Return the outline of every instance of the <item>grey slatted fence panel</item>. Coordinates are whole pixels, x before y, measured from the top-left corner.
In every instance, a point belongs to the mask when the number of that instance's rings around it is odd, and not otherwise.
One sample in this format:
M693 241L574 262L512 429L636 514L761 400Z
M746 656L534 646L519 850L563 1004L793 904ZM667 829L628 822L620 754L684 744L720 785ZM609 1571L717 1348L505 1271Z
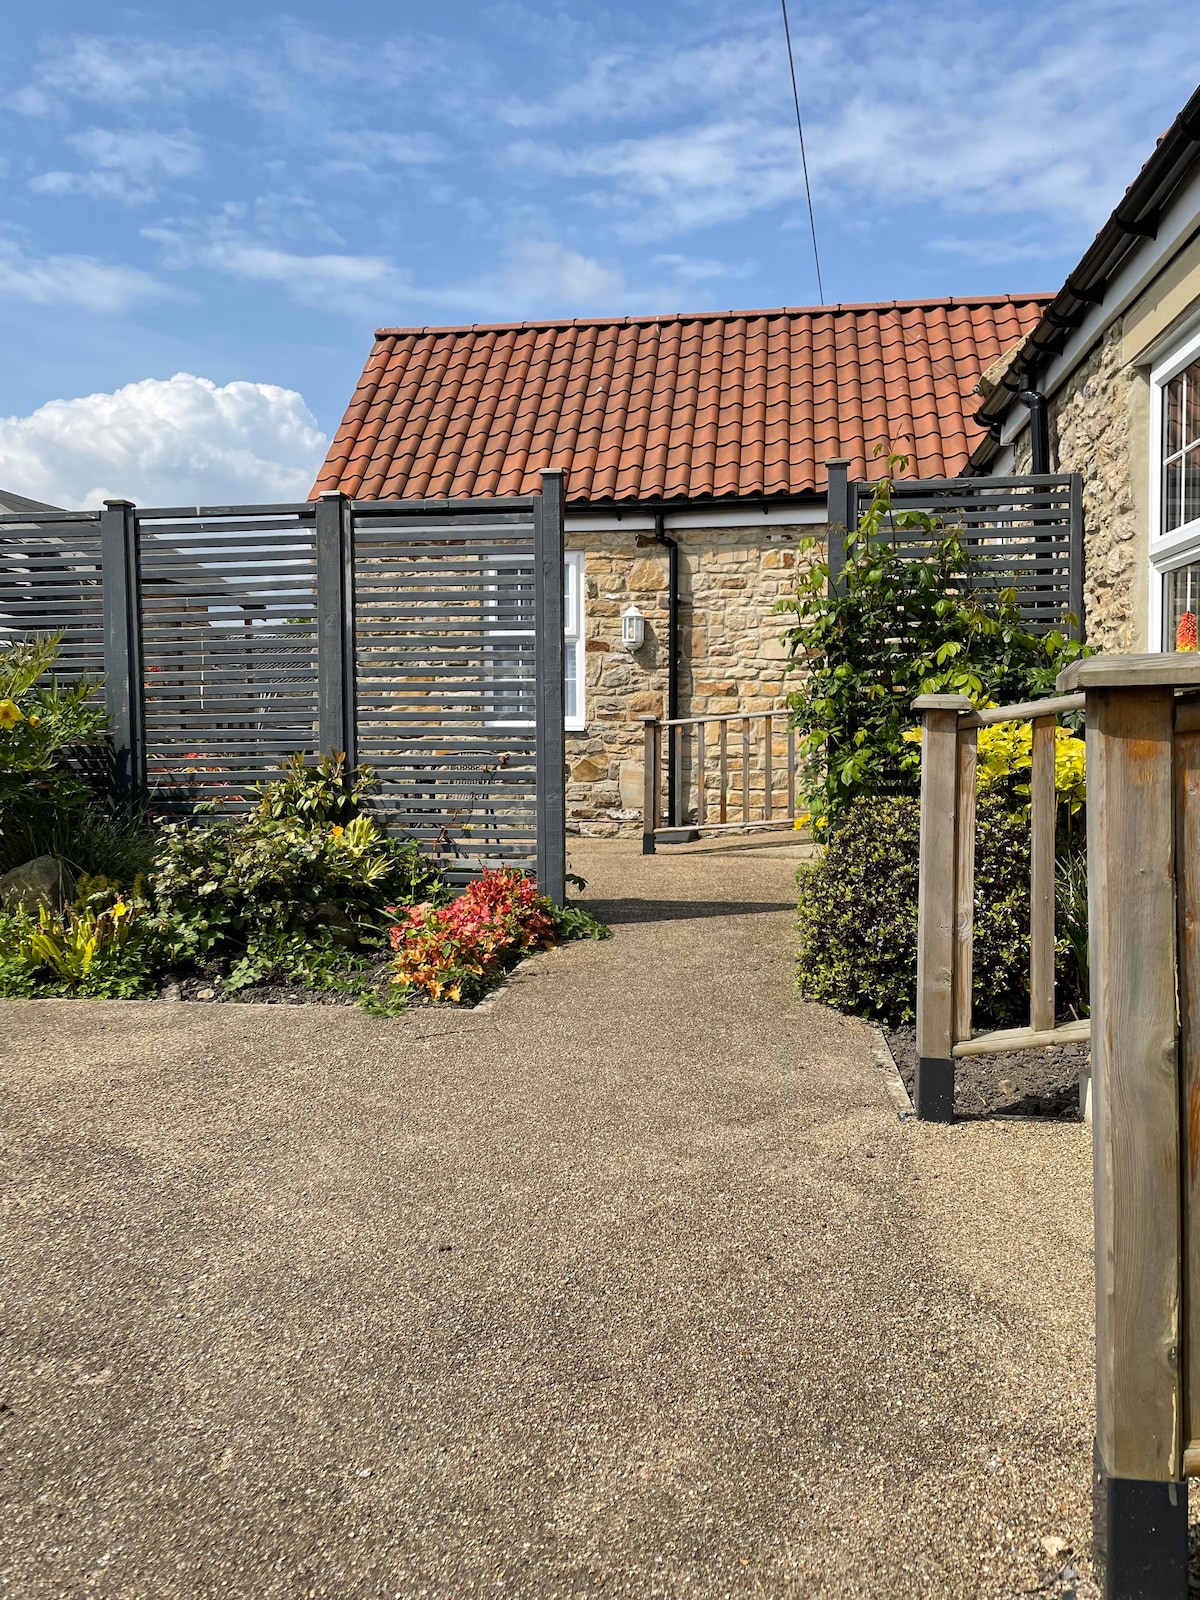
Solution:
M921 510L938 516L947 529L959 529L970 558L972 583L983 590L1017 589L1017 605L1027 623L1037 631L1066 626L1066 616L1073 613L1082 625L1082 483L1077 474L997 478L897 481L892 502L895 513ZM917 559L928 544L910 530L897 530L897 547ZM855 522L870 501L872 485L861 482L851 485L851 509Z
M394 827L442 857L452 878L462 878L488 865L534 866L536 859L536 762L534 536L532 509L527 502L512 510L487 512L372 504L354 506L354 565L358 757L380 775L382 805Z
M156 814L189 814L196 800L223 800L237 807L250 803L252 784L278 776L283 757L295 751L313 751L317 744L317 611L314 519L310 508L264 507L139 512L147 774L150 807Z
M85 675L99 680L104 674L103 597L99 512L32 517L11 515L0 517L0 646L35 634L62 633L59 675L66 681Z

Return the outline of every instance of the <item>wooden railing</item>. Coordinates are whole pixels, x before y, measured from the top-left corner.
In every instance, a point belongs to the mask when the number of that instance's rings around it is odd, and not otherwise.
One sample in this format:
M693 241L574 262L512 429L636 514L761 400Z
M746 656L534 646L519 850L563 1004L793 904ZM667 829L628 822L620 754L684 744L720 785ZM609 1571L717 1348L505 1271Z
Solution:
M796 741L788 710L774 710L667 719L644 715L643 854L653 854L657 838L695 831L714 832L794 827L796 816Z
M965 696L925 694L913 703L923 717L919 908L916 1106L920 1117L938 1121L952 1117L955 1059L1045 1045L1086 1042L1090 1035L1089 1019L1056 1026L1055 981L1055 845L1057 822L1055 767L1058 717L1085 710L1085 695L1075 694L977 711ZM1024 720L1032 724L1031 760L1030 1025L975 1036L972 1025L976 764L979 727Z
M1053 952L1054 729L1056 717L1083 704L1087 733L1087 812L1096 1303L1096 1566L1107 1600L1187 1596L1187 1477L1200 1474L1200 655L1163 654L1148 656L1096 656L1075 662L1057 680L1060 698L976 714L955 697L927 696L916 703L923 715L917 1103L919 1115L952 1115L954 1059L973 1051L1029 1047L1083 1036L1085 1026L1054 1027ZM1004 718L1033 722L1031 1019L1029 1028L971 1038L969 1023L975 742L979 725Z

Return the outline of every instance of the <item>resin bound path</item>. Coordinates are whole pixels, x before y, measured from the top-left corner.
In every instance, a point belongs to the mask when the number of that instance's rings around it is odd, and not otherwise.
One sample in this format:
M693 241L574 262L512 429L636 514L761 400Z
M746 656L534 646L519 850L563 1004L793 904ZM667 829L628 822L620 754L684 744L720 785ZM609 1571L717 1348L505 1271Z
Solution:
M577 846L574 864L616 937L538 956L489 1011L426 1010L394 1022L324 1007L10 1002L3 1007L5 1235L0 1574L13 1598L96 1596L117 1600L526 1596L1007 1596L1035 1589L1088 1547L1091 1430L1089 1142L1082 1126L1003 1123L924 1127L898 1119L868 1028L797 1000L791 982L793 857L766 849L640 858L635 844Z

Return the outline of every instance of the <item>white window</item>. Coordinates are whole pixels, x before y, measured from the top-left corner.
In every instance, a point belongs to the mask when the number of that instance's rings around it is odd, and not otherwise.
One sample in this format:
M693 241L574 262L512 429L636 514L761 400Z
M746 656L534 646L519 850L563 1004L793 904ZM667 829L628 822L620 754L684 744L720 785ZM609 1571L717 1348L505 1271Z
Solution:
M485 716L491 726L532 727L534 723L534 576L532 567L518 559L509 562L497 556L490 565L484 600L485 656ZM564 559L564 720L567 730L582 730L585 726L585 681L584 554L571 552Z
M535 718L535 689L534 570L527 557L490 557L483 602L484 646L484 716L489 725L499 727L533 727Z
M1174 650L1183 618L1200 614L1200 336L1196 334L1160 363L1151 372L1151 407L1150 644L1153 649Z
M564 638L565 678L564 688L565 726L568 730L578 731L585 728L586 650L584 592L584 556L582 552L570 552L565 555L564 578Z

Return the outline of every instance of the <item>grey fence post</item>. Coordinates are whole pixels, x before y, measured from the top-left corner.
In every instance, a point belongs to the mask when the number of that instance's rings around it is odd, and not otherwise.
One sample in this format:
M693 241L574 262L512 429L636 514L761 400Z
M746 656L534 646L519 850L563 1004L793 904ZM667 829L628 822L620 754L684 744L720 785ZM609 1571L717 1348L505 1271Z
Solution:
M830 567L830 591L836 591L845 560L845 536L857 519L852 520L848 474L850 463L849 458L836 458L826 462L828 478L827 499L827 562Z
M1083 479L1081 473L1070 474L1069 509L1069 543L1068 608L1078 620L1071 630L1071 637L1081 641L1085 639L1085 593L1084 589L1085 565L1084 513L1083 500Z
M542 471L542 493L534 499L535 583L535 641L537 874L541 892L560 905L565 897L566 838L565 823L564 586L564 473L560 470Z
M316 504L316 559L318 632L318 708L320 753L344 752L348 772L357 765L357 734L353 516L349 498L336 491L323 494Z
M146 786L145 712L142 648L139 534L135 506L126 500L106 500L100 518L102 572L105 693L113 755L112 792L114 801L125 810L136 811L144 803Z

